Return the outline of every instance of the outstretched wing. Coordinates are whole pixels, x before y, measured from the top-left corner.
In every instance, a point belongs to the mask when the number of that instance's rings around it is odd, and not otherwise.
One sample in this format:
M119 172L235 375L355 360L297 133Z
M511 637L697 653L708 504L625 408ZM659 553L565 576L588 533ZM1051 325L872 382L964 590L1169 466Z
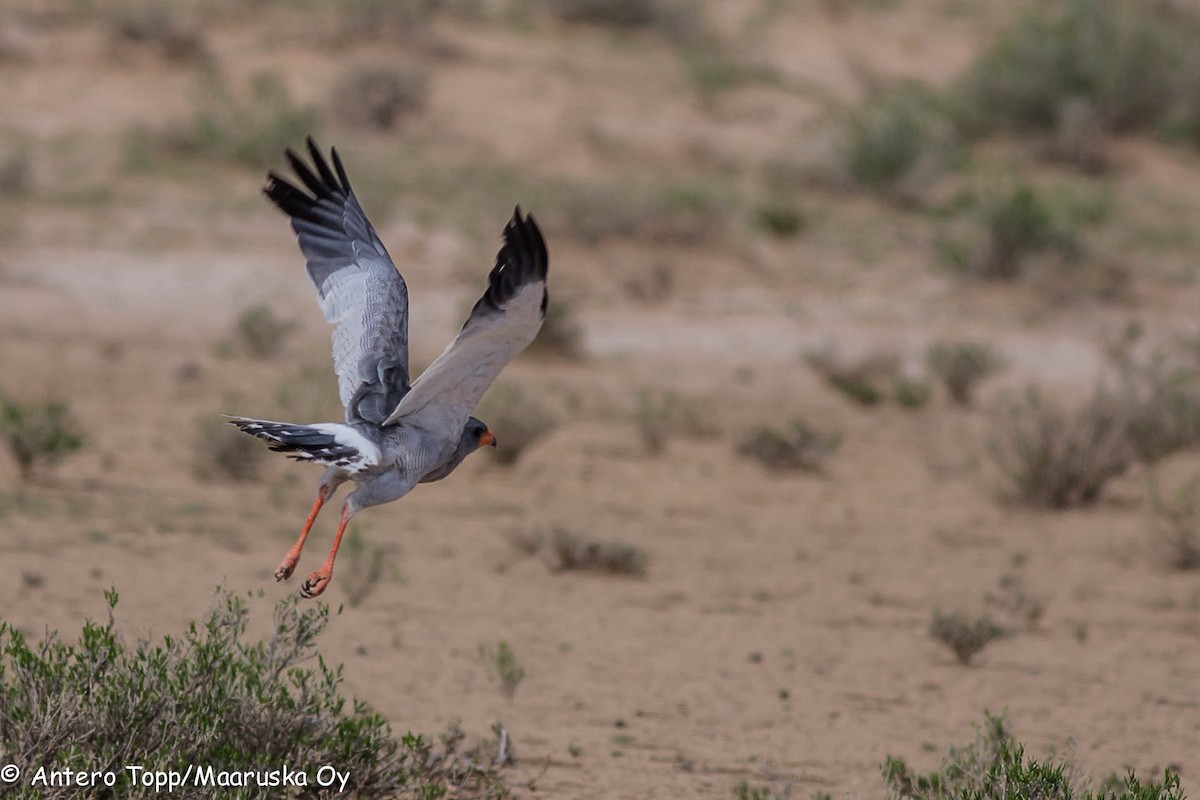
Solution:
M307 271L318 291L321 308L327 322L336 325L332 339L332 354L347 423L362 421L380 425L409 389L408 358L408 295L406 285L354 195L336 149L331 150L334 173L310 136L307 142L315 173L289 148L287 158L307 192L272 172L263 191L289 218L307 262Z
M535 338L543 322L548 297L546 287L549 256L543 237L532 215L523 218L519 206L504 229L504 241L490 275L488 289L476 304L461 331L441 355L424 371L384 424L391 424L402 420L456 439L478 401L506 364Z

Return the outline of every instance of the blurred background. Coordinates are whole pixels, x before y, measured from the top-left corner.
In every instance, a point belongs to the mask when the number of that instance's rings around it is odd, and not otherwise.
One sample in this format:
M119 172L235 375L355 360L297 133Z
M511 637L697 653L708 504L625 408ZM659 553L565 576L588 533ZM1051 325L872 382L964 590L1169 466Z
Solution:
M1032 752L1072 749L1081 775L1178 767L1186 785L1199 775L1200 532L1194 475L1200 474L1200 232L1200 8L1188 0L695 0L251 0L3 0L0 4L0 491L0 615L34 638L104 613L104 588L119 587L131 636L172 632L210 607L213 586L266 590L265 605L295 590L270 578L310 506L317 477L220 424L219 412L307 422L340 419L327 335L287 222L260 194L266 175L309 135L339 150L357 195L409 284L414 368L444 348L484 286L503 225L518 202L540 220L552 253L550 318L538 342L505 372L479 409L501 447L474 457L451 479L359 516L325 599L350 607L331 627L321 652L346 664L347 688L401 726L435 730L454 718L478 733L502 716L518 747L520 776L554 797L880 795L879 765L893 752L928 770L990 710L1007 716ZM496 643L523 664L519 688L496 685ZM322 558L334 520L320 519L301 572Z

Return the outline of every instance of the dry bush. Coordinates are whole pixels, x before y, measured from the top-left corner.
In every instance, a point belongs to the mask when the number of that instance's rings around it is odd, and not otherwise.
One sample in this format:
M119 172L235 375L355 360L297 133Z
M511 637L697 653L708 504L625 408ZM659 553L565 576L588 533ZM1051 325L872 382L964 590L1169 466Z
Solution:
M583 328L578 319L574 304L568 300L557 299L548 303L543 325L536 338L528 347L530 353L572 360L577 360L583 357Z
M53 635L33 646L12 625L0 621L0 749L30 777L40 765L71 764L75 770L117 772L119 781L114 797L148 798L157 796L154 788L126 781L126 764L211 765L220 770L278 770L282 764L306 773L311 787L318 767L331 764L351 775L347 788L356 798L428 797L504 798L508 789L481 748L460 751L461 733L451 730L439 752L422 737L409 732L397 739L387 721L356 699L348 705L341 689L341 668L316 658L316 641L328 623L329 607L319 603L301 610L295 596L281 601L275 608L273 634L256 642L245 637L249 614L245 602L221 590L208 620L190 624L183 634L128 644L120 635L115 621L116 591L110 591L108 623L85 622L78 644L70 644ZM75 786L41 788L36 796L56 800L81 796Z
M935 611L930 627L930 635L953 651L960 664L966 665L991 642L1007 635L1007 631L992 621L990 617L984 616L971 620L959 612L947 615Z
M1001 413L993 417L988 449L1000 471L1012 498L1027 505L1057 509L1094 503L1107 482L1121 475L1134 463L1136 455L1128 434L1128 415L1119 398L1104 387L1097 387L1088 401L1078 408L1069 410L1045 398L1036 387L1030 387L1021 401L1008 401Z
M674 0L541 0L550 12L564 21L605 26L623 30L640 29L655 31L672 41L683 43L695 41L706 27L700 10L697 4Z
M503 466L512 466L532 444L553 430L558 423L551 411L536 399L528 397L522 389L515 384L500 382L489 389L475 411L475 415L486 423L497 438L497 445L493 452L494 459Z
M233 92L215 72L208 74L191 118L158 134L136 130L128 145L128 161L140 165L152 162L158 151L220 161L238 163L260 169L265 164L277 163L284 149L303 141L306 136L317 134L318 116L315 108L295 104L281 77L274 73L264 72L253 76L248 94Z
M279 319L269 305L257 303L240 314L235 324L234 337L237 348L253 358L265 360L275 358L282 354L287 340L297 330L297 323Z
M1008 624L1004 626L1007 630L1036 630L1045 612L1045 599L1027 589L1023 576L1017 573L1008 573L1001 576L996 591L985 593L984 602L987 607L994 610L1004 618Z
M886 398L886 386L894 384L900 372L900 361L894 354L872 353L858 359L841 358L831 351L812 351L805 356L806 362L833 388L860 405L873 406L882 403Z
M623 542L601 542L585 540L565 528L556 528L548 543L553 568L562 571L586 571L617 575L640 576L645 575L648 559L642 548Z
M178 0L137 0L119 4L110 22L110 34L116 46L128 44L156 48L170 61L191 61L205 57L207 52L200 19L195 9Z
M1151 464L1200 441L1200 378L1196 353L1182 353L1154 350L1143 360L1118 352L1116 365L1119 377L1119 395L1127 416L1128 437L1138 459Z
M938 342L931 345L927 352L927 360L934 375L938 377L946 388L951 398L959 405L970 405L974 388L979 381L1001 369L1005 362L990 345L972 342Z
M1151 478L1148 489L1148 496L1150 511L1150 530L1153 543L1168 565L1177 570L1191 570L1200 569L1200 509L1197 502L1200 476L1195 476L1181 486L1170 500L1164 499L1158 489L1157 481Z
M841 436L837 433L817 430L802 420L795 420L788 429L782 431L768 426L758 427L746 434L737 446L737 452L741 455L757 460L770 471L791 471L822 472L827 458L840 446Z
M701 405L672 391L659 391L644 389L639 391L635 415L635 422L644 450L653 455L661 454L671 438L681 435L691 438L702 439L712 438L720 433L717 427L706 415Z
M423 71L384 65L354 67L348 70L338 82L333 98L333 106L339 121L350 125L381 130L391 130L400 122L422 110L428 102L429 88L428 75Z
M221 424L206 415L196 419L192 447L193 473L197 478L207 481L251 481L260 479L261 469L268 451L263 443L227 424Z
M906 83L899 86L873 91L861 106L850 114L843 124L834 164L841 180L863 190L875 192L904 205L919 204L928 188L949 168L956 149L955 131L938 97L917 83Z
M38 469L52 467L68 455L80 449L84 443L83 436L66 403L52 400L21 402L0 396L0 433L16 463L22 480L29 481Z

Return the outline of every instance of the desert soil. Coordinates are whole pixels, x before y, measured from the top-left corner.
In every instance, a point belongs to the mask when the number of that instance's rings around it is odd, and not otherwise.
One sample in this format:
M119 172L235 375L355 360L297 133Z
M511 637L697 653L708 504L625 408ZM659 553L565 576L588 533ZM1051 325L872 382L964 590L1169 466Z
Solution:
M881 796L880 764L891 753L932 769L947 746L968 741L985 710L1005 712L1032 753L1071 751L1084 775L1177 766L1191 792L1200 784L1200 581L1164 565L1149 535L1144 471L1129 472L1091 508L1051 513L1001 503L985 444L995 401L1033 381L1070 396L1090 389L1110 341L1132 322L1165 336L1195 327L1200 162L1187 150L1134 140L1114 141L1116 209L1094 250L1130 266L1121 298L1055 302L1040 285L987 286L962 280L938 264L927 221L913 212L806 177L824 161L838 112L862 96L865 75L948 83L1011 12L1005 3L828 3L740 1L709 5L708 22L729 54L771 67L773 78L702 92L691 83L676 43L653 31L613 31L480 3L473 13L442 13L403 36L339 34L335 13L263 2L247 15L196 5L205 57L234 88L266 69L322 114L321 143L337 145L412 293L413 362L427 364L454 332L490 265L500 226L517 201L540 217L552 252L552 302L568 302L583 332L581 358L520 357L501 378L557 420L510 468L476 454L450 479L359 517L365 542L387 553L384 580L330 624L321 653L346 665L346 687L403 728L434 734L456 719L475 737L501 719L516 743L516 795L573 798L728 798L742 780L799 795ZM103 589L116 586L127 637L164 634L207 612L216 586L266 592L254 605L259 620L297 585L270 577L310 506L316 471L273 457L255 482L197 478L195 441L221 427L219 412L338 418L327 336L286 222L258 194L265 170L283 168L279 155L257 165L173 154L131 167L131 138L190 119L205 67L120 38L100 8L73 17L64 4L17 2L1 10L0 155L28 161L19 189L0 196L0 392L21 398L64 397L81 423L87 446L33 486L20 486L14 462L0 454L0 614L34 637L104 615ZM924 408L860 407L829 387L804 361L806 351L834 348L841 358L888 352L918 370L929 342L968 338L993 342L1009 365L963 410L938 392ZM599 215L663 181L756 198L771 175L788 173L805 225L795 238L774 238L751 224L744 206L681 233L585 234L562 195ZM330 98L345 69L379 62L424 72L429 97L393 131L368 131L340 121ZM965 668L927 632L934 611L978 613L1006 579L1046 609L1037 624L991 645ZM774 473L735 452L745 430L801 419L842 436L822 473ZM642 548L648 563L644 577L558 571L514 544L556 532ZM280 357L256 361L232 344L236 316L259 301L298 326ZM663 452L648 451L635 424L643 393L687 407L690 423L671 423ZM513 698L505 698L478 652L504 639L527 670ZM337 515L325 512L299 570L319 565ZM1176 486L1200 466L1194 451L1167 460L1159 479ZM344 559L324 600L343 603L355 566ZM672 277L659 297L637 288L657 269Z

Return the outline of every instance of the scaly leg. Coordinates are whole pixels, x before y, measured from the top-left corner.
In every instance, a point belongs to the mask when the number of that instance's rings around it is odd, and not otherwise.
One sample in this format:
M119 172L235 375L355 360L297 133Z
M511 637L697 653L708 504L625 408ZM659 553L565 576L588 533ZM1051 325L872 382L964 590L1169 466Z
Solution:
M290 577L297 565L303 546L320 510L331 494L331 488L324 484L319 488L316 500L305 522L299 537L283 558L274 574L277 581L282 581Z
M344 504L333 544L325 564L321 569L310 573L301 586L300 593L304 598L312 598L321 594L327 587L331 579L335 558L347 526L354 513L351 509L349 497Z

